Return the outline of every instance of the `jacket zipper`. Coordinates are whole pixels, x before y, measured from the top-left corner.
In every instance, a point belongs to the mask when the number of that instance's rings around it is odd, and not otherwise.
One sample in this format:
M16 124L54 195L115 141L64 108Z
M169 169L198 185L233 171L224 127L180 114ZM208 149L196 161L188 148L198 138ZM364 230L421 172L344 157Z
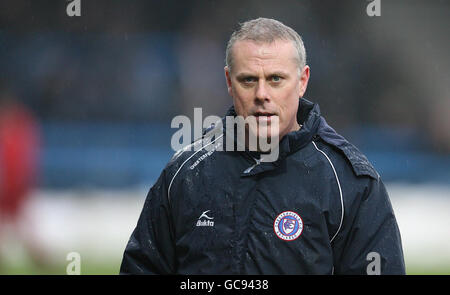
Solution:
M253 161L254 159L256 163L248 168L244 171L245 174L250 173L253 169L254 168L258 165L260 164L261 160L262 159L257 159L252 157L253 159Z

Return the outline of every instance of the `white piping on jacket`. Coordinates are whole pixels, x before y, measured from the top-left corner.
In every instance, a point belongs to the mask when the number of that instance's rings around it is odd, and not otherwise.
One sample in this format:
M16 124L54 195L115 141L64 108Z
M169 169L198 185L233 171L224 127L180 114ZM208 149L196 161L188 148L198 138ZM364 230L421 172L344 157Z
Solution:
M333 171L337 182L340 195L341 203L341 218L340 223L338 229L332 238L331 237L330 243L332 242L339 232L341 228L343 222L344 214L344 209L343 196L341 187L339 179L336 171L334 166L332 162L325 152L324 152L318 148L314 141L312 141L313 144L317 151L321 152L327 159L332 168Z
M168 200L170 203L170 192L172 184L175 178L181 169L185 164L186 163L194 156L199 152L219 139L223 137L223 134L221 135L206 145L204 146L189 157L183 162L174 175L171 180L169 184L168 191Z

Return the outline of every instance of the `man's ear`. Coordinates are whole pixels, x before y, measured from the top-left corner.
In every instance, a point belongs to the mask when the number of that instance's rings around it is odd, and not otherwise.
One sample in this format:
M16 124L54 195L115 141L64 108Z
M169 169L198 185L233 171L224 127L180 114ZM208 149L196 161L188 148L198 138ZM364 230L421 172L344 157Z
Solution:
M299 96L301 99L305 93L307 88L310 75L310 68L307 64L302 70L300 77L300 92Z
M225 66L224 69L225 75L227 86L228 92L231 97L232 95L232 85L230 73L228 66Z

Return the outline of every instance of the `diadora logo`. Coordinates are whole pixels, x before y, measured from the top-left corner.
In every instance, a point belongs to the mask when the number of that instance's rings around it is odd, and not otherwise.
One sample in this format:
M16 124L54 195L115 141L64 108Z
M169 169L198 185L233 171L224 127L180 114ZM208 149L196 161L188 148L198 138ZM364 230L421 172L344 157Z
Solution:
M202 226L206 226L213 227L214 225L214 221L212 221L214 218L207 215L207 213L211 210L207 210L202 213L198 219L197 223L196 224L197 227Z

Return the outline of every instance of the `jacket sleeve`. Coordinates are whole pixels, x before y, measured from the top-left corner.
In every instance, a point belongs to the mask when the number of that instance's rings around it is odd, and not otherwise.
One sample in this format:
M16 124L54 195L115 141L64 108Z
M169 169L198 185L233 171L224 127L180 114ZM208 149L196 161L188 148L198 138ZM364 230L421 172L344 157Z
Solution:
M361 192L354 194L357 196L350 203L345 205L345 212L342 229L335 239L332 243L334 255L334 274L354 274L358 275L375 274L387 275L396 274L405 274L405 268L400 233L386 189L380 178L377 179L369 178L368 184Z
M147 196L136 227L131 236L125 249L120 270L120 274L170 274L175 273L175 259L174 230L167 197L167 188L165 178L165 173L163 172L155 184L150 190Z

